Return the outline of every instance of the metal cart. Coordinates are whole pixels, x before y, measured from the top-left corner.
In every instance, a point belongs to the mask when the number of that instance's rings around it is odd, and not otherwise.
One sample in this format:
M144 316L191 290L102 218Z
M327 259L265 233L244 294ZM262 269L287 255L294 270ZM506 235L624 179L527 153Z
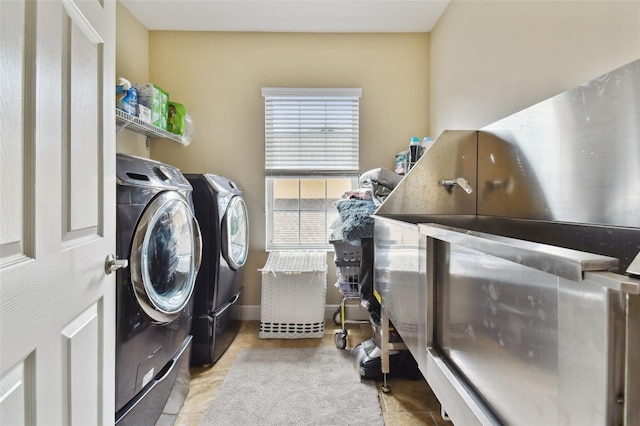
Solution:
M335 333L334 340L336 347L340 349L345 349L347 345L347 338L348 332L345 325L357 323L368 323L368 320L359 320L347 319L347 306L361 306L360 283L360 268L362 256L362 252L361 247L353 245L343 240L331 240L330 243L334 246L337 277L336 287L338 287L341 295L341 301L340 306L334 314L333 319L336 324L341 326L341 330Z

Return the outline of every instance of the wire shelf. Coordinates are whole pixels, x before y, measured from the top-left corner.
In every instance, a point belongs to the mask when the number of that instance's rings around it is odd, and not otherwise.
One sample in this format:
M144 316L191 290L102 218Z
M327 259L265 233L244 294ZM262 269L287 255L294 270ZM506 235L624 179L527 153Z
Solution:
M184 145L184 142L182 136L172 133L151 124L143 121L136 117L116 108L116 123L118 127L118 132L126 128L127 129L139 134L146 136L148 138L157 138L168 139Z

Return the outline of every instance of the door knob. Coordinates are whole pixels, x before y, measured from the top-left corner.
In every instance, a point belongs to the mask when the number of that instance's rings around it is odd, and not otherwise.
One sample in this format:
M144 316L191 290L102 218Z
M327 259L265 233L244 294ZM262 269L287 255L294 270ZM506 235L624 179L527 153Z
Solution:
M128 267L128 259L116 259L113 254L109 254L105 261L105 270L106 274L110 274L120 269Z

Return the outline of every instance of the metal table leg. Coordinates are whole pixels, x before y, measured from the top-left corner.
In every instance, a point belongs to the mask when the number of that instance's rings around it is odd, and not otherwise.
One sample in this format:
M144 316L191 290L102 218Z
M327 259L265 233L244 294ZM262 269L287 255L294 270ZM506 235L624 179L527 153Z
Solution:
M387 375L390 371L389 358L389 318L383 304L381 302L381 353L382 351L381 360L381 370L383 374L383 380L382 391L386 393L390 392L391 390L390 386L387 383Z

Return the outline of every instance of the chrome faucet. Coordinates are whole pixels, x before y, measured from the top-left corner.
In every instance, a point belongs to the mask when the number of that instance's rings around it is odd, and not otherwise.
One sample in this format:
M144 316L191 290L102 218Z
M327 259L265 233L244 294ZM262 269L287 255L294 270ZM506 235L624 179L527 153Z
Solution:
M462 177L455 178L457 179L452 179L440 180L438 184L445 186L449 190L454 186L458 186L464 190L467 194L471 194L473 191L467 180Z

